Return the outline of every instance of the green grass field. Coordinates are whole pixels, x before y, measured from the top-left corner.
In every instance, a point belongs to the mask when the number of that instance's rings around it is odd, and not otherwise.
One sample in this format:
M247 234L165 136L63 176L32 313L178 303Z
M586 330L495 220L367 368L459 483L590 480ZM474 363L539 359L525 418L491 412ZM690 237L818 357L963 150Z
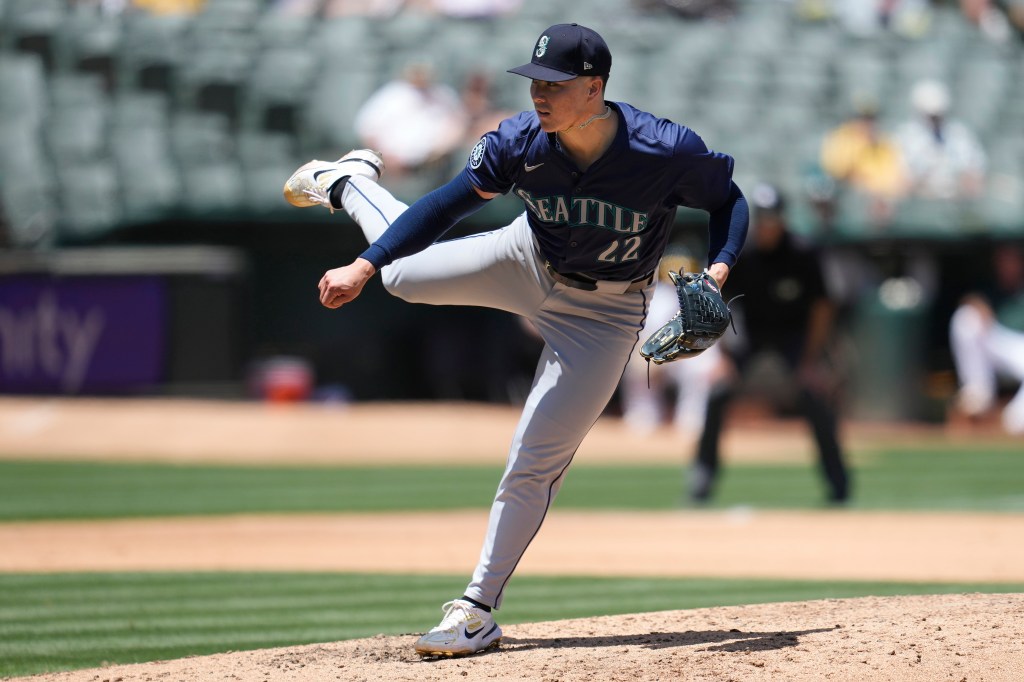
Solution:
M217 467L75 462L12 462L0 462L0 521L72 518L99 518L263 512L338 512L483 508L489 505L502 470L499 466L447 468L443 467ZM899 509L1024 511L1024 454L1006 448L970 450L885 451L855 458L853 507L867 509ZM685 472L681 466L590 466L580 462L569 471L557 508L596 509L670 509L682 504ZM726 466L714 506L747 505L766 508L813 508L821 505L823 490L814 463L798 465Z
M0 676L236 650L420 631L437 620L439 605L464 587L466 576L381 576L336 574L252 573L156 573L148 574L0 575ZM0 461L0 521L272 512L329 512L487 507L501 471L498 467L425 468L225 467ZM546 578L521 576L509 587L509 599L500 619L504 623L722 605L873 595L984 591L1023 592L1024 584L993 585L745 580ZM980 445L974 450L893 450L855 454L855 509L952 510L1019 512L1024 510L1024 452ZM670 509L680 507L685 481L681 466L588 466L581 461L570 472L556 507L584 509ZM822 487L812 463L801 465L727 467L714 506L746 505L763 508L813 508L821 505Z

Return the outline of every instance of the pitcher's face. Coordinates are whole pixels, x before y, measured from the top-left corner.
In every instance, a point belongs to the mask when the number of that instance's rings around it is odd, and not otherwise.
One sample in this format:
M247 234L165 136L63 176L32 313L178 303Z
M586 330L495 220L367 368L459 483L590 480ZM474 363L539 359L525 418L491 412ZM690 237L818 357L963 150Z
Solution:
M593 114L593 103L595 98L600 96L602 89L598 78L578 77L571 80L556 82L533 80L530 87L530 93L542 130L547 133L561 131L583 122Z

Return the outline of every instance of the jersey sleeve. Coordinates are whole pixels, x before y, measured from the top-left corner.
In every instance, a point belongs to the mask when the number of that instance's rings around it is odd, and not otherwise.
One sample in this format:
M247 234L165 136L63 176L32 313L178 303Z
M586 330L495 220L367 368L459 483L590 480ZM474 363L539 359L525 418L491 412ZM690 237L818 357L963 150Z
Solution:
M518 161L524 153L532 112L524 112L501 122L496 130L486 133L476 144L470 154L466 167L467 177L474 186L486 192L504 194L510 191L517 181Z
M732 191L732 177L734 166L734 158L726 154L711 151L697 133L684 127L675 147L675 158L680 168L679 180L673 194L673 199L679 205L711 212L720 207L728 200Z

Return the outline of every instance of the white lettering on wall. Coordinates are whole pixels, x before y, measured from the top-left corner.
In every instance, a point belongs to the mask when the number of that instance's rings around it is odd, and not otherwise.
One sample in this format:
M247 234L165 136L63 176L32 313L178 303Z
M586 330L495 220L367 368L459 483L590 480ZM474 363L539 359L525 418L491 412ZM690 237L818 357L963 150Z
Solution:
M28 377L37 373L56 380L63 392L74 393L80 390L106 323L102 309L93 308L83 313L70 308L62 310L55 294L51 290L41 294L35 307L18 312L0 306L0 361L5 377Z

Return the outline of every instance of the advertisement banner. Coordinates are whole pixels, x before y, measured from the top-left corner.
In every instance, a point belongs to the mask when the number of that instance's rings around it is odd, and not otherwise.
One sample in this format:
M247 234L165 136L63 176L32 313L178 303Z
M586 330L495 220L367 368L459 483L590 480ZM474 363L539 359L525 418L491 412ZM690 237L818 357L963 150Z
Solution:
M156 276L82 276L10 275L0 277L0 393L42 393L65 394L131 392L155 387L163 378L167 316L166 282Z

